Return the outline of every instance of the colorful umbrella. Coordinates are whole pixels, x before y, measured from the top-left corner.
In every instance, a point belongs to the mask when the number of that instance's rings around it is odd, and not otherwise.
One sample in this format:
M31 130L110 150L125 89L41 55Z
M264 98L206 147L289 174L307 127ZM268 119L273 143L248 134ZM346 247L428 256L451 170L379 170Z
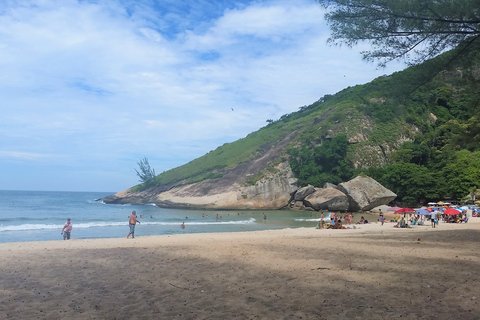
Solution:
M458 210L451 208L446 209L443 213L449 215L458 215L460 212Z
M425 210L428 210L426 211L431 212L435 211L431 208L425 208Z
M402 208L394 212L395 214L399 213L403 213L414 212L416 211L410 208Z
M389 211L393 211L394 212L402 208L398 207L399 206L393 206L395 207L390 207L386 210Z
M417 213L415 214L422 215L429 215L432 213L426 209L419 209L415 211Z

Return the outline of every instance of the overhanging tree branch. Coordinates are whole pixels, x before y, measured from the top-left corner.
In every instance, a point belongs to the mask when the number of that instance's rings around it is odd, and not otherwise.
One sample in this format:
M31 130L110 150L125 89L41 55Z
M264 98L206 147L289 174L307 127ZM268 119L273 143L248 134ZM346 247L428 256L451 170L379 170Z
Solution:
M386 62L402 57L410 64L420 63L460 44L469 37L476 40L480 34L480 7L477 0L420 0L416 1L406 0L316 0L327 9L325 17L333 32L328 42L336 44L346 44L351 47L361 41L369 41L372 45L372 51L362 52L365 60L380 60L379 66L384 66ZM424 44L422 49L419 44Z

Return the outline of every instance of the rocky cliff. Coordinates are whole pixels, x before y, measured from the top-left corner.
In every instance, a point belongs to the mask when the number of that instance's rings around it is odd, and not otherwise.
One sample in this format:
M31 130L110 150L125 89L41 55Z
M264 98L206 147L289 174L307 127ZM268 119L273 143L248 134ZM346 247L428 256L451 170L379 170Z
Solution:
M128 190L121 192L103 199L107 203L133 203L142 204L153 203L160 207L185 208L197 209L201 208L210 209L278 209L287 208L293 210L367 211L374 207L387 204L394 200L396 195L371 178L367 177L357 177L338 186L330 185L324 188L317 188L310 186L298 188L294 177L288 163L281 163L275 167L276 172L268 174L251 186L246 186L233 181L229 186L215 187L215 180L209 180L177 187L161 192L150 190L135 192Z

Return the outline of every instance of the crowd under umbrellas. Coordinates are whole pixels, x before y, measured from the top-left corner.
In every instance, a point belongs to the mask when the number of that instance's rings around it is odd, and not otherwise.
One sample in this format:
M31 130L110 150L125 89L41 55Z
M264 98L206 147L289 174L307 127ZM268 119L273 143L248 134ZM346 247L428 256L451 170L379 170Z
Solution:
M472 216L480 216L480 210L477 206L471 207L466 206L458 207L449 206L452 204L451 203L445 202L435 202L437 203L430 202L428 207L418 209L394 207L391 207L386 210L395 213L395 218L391 221L398 222L396 226L401 228L408 227L415 225L424 225L428 220L431 224L433 228L441 221L445 223L467 223L470 217L469 210L472 210ZM476 202L480 204L480 200Z

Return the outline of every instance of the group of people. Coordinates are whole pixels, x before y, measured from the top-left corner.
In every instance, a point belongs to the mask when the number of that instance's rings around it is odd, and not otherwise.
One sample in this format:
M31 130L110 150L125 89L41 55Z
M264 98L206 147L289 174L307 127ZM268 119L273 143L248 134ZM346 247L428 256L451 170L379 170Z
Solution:
M342 221L342 220L348 225L352 224L353 218L354 217L353 213L344 212L346 213L342 216L342 215L335 212L331 212L329 216L330 217L331 225L336 225L334 224L338 221ZM324 218L324 214L322 210L321 216L321 220L325 219Z
M328 229L345 229L344 225L349 225L353 223L354 213L345 212L343 215L335 212L330 212L327 218L327 223L324 217L324 212L322 211L320 215L320 220L319 220L316 228L319 229L327 228ZM357 224L370 223L362 216L360 220ZM330 221L328 224L328 217ZM341 222L344 221L344 223Z
M140 222L137 218L136 211L133 211L129 218L129 232L126 238L128 239L131 235L133 240L135 231L135 227L137 223L140 224ZM62 235L64 240L69 240L71 237L71 232L73 228L73 226L70 218L68 218L62 229L61 234Z

